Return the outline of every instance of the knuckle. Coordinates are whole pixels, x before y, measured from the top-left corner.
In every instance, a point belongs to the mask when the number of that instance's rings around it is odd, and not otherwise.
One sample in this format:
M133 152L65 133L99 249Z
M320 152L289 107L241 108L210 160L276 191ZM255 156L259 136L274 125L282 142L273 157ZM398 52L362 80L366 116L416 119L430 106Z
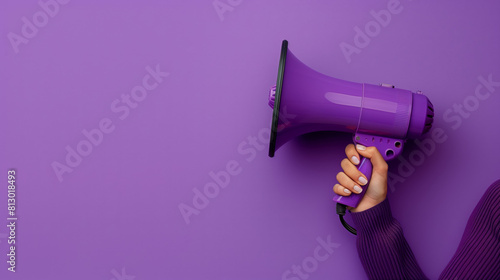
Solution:
M341 186L338 184L337 183L334 187L334 192L338 194L341 194L342 192Z
M358 178L362 173L356 168L352 168L354 169L349 170L348 174L347 174L350 179L354 181L357 180L353 178Z
M377 148L373 146L370 146L369 148L368 146L366 151L373 155L374 153L378 152Z
M372 155L379 154L380 154L379 150L375 147L371 147L373 148L372 153Z
M337 181L338 181L341 182L339 181L343 178L342 175L343 177L343 172L338 172L340 173L337 173L336 177Z
M388 170L388 164L385 162L381 164L380 165L379 169L383 172L387 172Z
M348 166L349 160L346 158L344 158L341 162L341 168L342 166L345 170L345 166L346 167Z
M345 152L348 153L352 152L355 148L353 144L348 144L345 149Z

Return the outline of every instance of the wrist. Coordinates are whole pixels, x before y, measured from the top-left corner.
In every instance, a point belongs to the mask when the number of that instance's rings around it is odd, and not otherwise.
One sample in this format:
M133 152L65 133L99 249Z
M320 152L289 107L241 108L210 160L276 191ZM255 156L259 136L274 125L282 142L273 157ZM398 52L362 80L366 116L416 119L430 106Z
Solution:
M349 208L349 211L353 213L360 212L362 212L371 208L381 203L386 199L386 195L380 196L382 197L373 198L367 195L362 199L362 200L357 207L353 208Z

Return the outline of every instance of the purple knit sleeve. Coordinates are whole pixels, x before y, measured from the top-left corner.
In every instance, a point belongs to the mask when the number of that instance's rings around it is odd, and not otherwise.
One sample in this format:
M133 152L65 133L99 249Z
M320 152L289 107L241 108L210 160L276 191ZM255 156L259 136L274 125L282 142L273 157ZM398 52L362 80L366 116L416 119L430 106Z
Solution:
M452 259L442 273L439 278L444 280L465 279L500 279L500 179L489 187L477 205L469 218L467 225L458 248Z
M393 218L388 200L387 199L379 204L363 212L351 213L357 232L357 248L359 256L365 271L369 279L428 279L423 273L417 262L413 253L403 234L401 226L397 220Z

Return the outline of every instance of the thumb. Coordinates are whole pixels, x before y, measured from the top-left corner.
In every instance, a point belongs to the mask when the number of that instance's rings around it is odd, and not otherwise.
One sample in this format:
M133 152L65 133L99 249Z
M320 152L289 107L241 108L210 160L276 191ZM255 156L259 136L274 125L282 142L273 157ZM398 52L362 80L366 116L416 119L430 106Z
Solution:
M376 147L366 147L360 144L356 145L356 149L360 155L364 157L369 158L373 166L373 172L375 172L379 174L379 175L386 176L387 174L388 169L388 165Z

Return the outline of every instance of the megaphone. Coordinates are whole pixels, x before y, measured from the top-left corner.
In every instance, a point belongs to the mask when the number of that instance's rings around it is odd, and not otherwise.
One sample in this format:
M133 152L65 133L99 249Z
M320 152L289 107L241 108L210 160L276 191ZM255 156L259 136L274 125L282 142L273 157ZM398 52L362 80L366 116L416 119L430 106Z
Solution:
M401 152L406 139L419 137L430 130L433 122L434 112L433 106L429 99L419 91L415 92L396 88L392 85L384 84L376 85L351 82L324 75L308 67L294 56L288 49L288 42L283 40L279 63L277 83L271 89L269 93L269 104L273 109L272 124L269 149L269 156L273 157L277 149L295 137L307 133L321 131L335 131L352 133L354 142L366 146L376 146L386 161L396 158ZM368 183L360 194L353 193L349 196L334 195L334 201L347 206L356 207L368 188ZM372 170L370 159L361 158L358 168L370 181Z

